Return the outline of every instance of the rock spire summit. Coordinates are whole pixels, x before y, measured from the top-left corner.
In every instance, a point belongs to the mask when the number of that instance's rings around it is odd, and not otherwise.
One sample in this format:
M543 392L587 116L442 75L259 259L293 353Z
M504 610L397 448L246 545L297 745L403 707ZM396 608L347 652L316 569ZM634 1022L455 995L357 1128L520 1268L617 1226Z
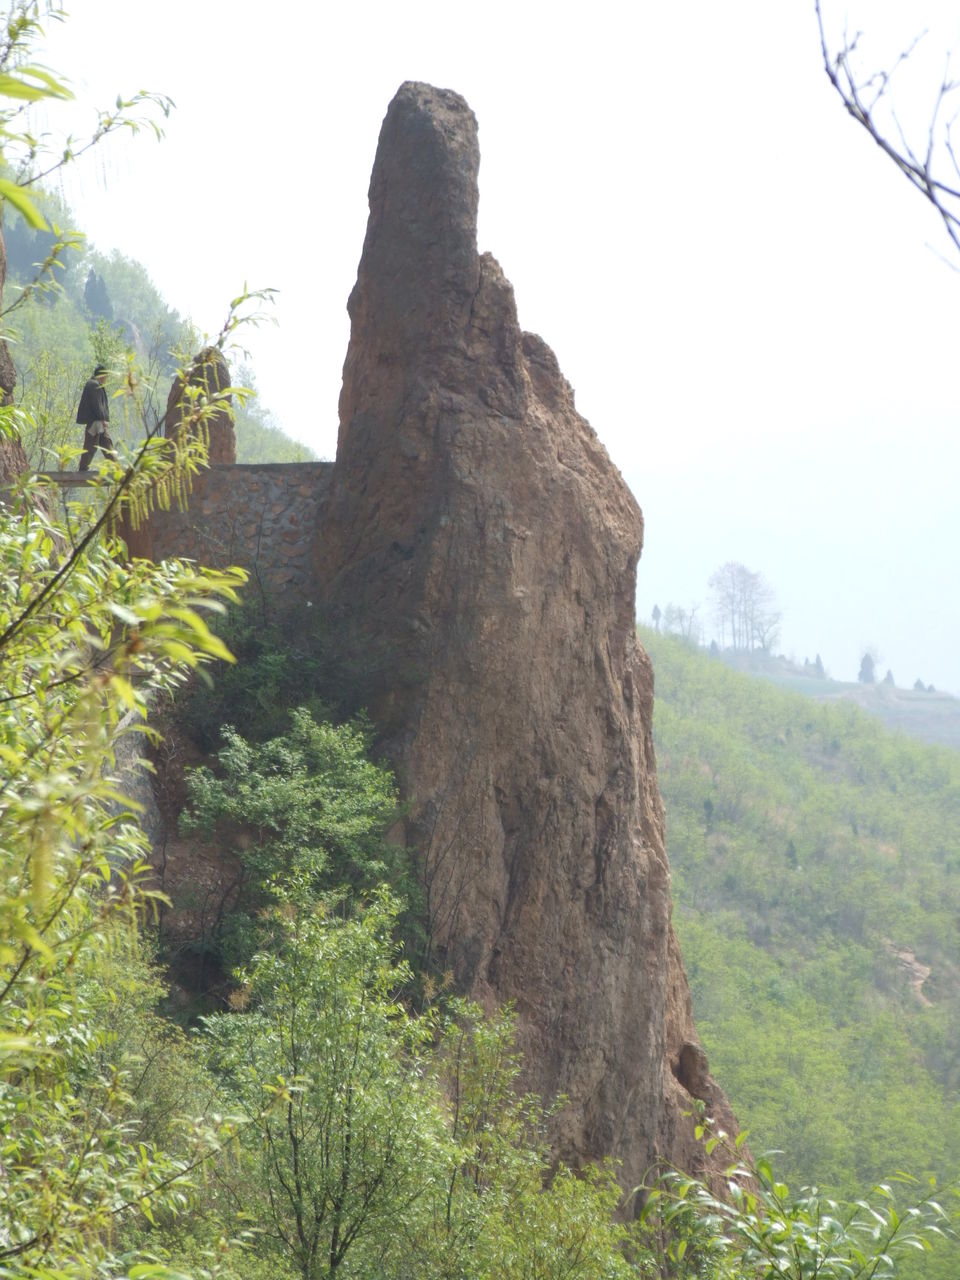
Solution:
M611 1155L622 1162L625 1185L637 1184L658 1156L692 1167L699 1158L688 1118L694 1095L734 1124L696 1039L686 979L671 924L670 881L652 741L653 675L635 630L635 574L644 534L641 510L591 427L575 410L572 392L546 342L519 329L512 289L493 258L476 250L478 148L476 122L464 99L449 91L406 82L392 101L384 120L370 187L370 216L356 285L350 297L351 338L345 364L337 458L317 541L315 568L325 602L388 649L399 678L372 708L408 803L403 836L421 859L434 959L484 1006L515 1002L528 1087L570 1100L555 1119L556 1154L573 1165Z

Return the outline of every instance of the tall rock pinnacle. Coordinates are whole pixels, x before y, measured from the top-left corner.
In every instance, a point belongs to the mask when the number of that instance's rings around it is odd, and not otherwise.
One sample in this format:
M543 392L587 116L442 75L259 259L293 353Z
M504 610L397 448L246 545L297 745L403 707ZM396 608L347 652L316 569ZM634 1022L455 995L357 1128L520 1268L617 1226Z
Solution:
M653 676L635 633L635 573L644 533L641 511L589 424L579 416L553 353L540 338L520 331L511 287L493 258L476 250L478 148L475 118L458 94L410 82L401 87L385 115L370 187L370 215L357 282L349 303L352 333L344 370L339 443L329 502L317 536L316 572L325 600L386 646L403 678L373 711L408 802L405 837L422 861L434 958L484 1006L515 1002L527 1084L546 1099L567 1095L552 1132L556 1155L574 1165L610 1155L622 1162L624 1184L637 1184L657 1156L691 1167L697 1159L688 1112L696 1095L733 1123L695 1036L686 981L671 925L670 881L651 735Z

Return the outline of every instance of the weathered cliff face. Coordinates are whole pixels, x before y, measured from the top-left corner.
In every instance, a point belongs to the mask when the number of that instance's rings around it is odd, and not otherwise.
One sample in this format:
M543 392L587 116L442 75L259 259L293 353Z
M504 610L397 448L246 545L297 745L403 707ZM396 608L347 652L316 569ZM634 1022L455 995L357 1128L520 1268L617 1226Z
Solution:
M550 1100L561 1092L571 1100L555 1122L556 1154L573 1164L611 1154L623 1162L624 1183L638 1183L657 1154L693 1165L692 1125L681 1117L695 1092L721 1107L693 1028L686 980L670 923L670 883L651 735L653 676L635 635L635 573L644 531L640 509L589 424L579 414L552 352L540 338L520 331L511 287L493 258L476 250L478 148L475 118L455 93L410 82L401 87L384 120L370 188L370 218L356 285L349 302L352 332L344 373L338 453L317 545L316 574L326 601L392 644L397 666L415 676L374 709L409 803L405 836L423 860L435 957L484 1005L515 1001L528 1085Z

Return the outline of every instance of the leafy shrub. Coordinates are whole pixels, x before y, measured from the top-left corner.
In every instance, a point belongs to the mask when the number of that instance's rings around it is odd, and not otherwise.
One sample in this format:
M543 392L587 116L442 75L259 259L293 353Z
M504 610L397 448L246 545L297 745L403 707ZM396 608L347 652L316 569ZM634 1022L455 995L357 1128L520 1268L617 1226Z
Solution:
M731 1148L722 1135L708 1137L704 1146L711 1153L721 1144L734 1159L726 1170L720 1195L701 1181L675 1171L666 1172L647 1195L638 1220L640 1249L652 1256L653 1275L681 1278L708 1277L712 1280L887 1280L906 1274L902 1264L914 1256L927 1256L938 1242L955 1235L944 1202L957 1201L957 1187L947 1188L940 1198L933 1178L925 1189L904 1174L875 1185L866 1195L853 1201L836 1200L811 1187L795 1194L775 1176L769 1155L753 1160L743 1154L744 1133Z
M338 726L318 720L303 706L291 712L289 732L261 744L251 744L229 725L223 728L217 771L200 766L187 779L189 806L182 826L235 850L245 873L239 901L228 917L220 940L226 965L244 963L261 932L256 920L260 907L275 898L280 885L295 886L305 901L318 900L321 894L338 889L351 901L360 900L385 882L413 907L420 899L408 850L387 840L386 833L399 817L396 787L390 772L367 759L369 728L362 720ZM407 911L407 929L412 928L413 912Z

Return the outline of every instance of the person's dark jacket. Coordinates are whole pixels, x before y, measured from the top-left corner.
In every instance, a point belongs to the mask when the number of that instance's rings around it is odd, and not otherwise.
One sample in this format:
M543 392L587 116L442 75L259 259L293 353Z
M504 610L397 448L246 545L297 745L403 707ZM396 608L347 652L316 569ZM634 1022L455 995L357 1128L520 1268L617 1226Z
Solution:
M91 378L85 385L80 400L76 417L76 423L87 426L96 421L109 421L109 400L105 389L95 378Z

